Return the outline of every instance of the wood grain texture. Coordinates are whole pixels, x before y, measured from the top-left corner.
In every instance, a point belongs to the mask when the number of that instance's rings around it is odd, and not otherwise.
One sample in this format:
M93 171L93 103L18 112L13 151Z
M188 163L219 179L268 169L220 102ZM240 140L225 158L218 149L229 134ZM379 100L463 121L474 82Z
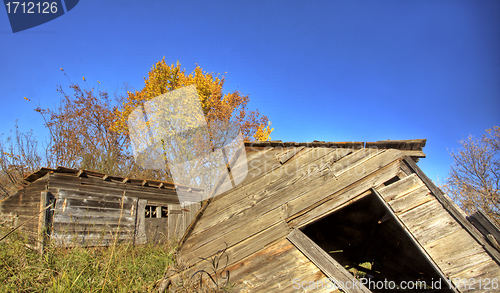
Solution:
M352 284L355 280L352 274L350 273L320 247L299 230L295 228L287 237L292 243L330 279L332 280L342 282L339 284ZM353 293L359 293L363 292L365 293L372 292L360 283L356 281L359 286L359 289L354 286L350 289L346 288L343 289L344 292Z
M478 242L495 261L500 266L500 252L491 246L479 231L467 220L464 212L445 194L438 188L432 182L422 171L410 157L406 157L404 161L419 177L426 185L435 197L456 221Z

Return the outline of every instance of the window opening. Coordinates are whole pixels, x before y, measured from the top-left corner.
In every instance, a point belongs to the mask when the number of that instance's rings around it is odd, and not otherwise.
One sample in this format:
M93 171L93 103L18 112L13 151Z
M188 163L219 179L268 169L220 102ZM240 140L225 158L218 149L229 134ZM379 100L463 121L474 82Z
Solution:
M440 275L428 261L411 239L405 232L399 222L386 210L386 206L373 193L301 229L302 232L351 273L356 278L365 278L374 282L387 280L399 284L403 282L410 282L425 281L426 288L420 288L419 292L430 292L433 282L439 281ZM393 291L386 288L379 289L370 287L371 292L409 292L397 287ZM448 286L446 280L442 279L440 292L453 292Z
M168 209L169 208L165 207L150 205L146 205L145 210L145 218L167 218L168 216Z

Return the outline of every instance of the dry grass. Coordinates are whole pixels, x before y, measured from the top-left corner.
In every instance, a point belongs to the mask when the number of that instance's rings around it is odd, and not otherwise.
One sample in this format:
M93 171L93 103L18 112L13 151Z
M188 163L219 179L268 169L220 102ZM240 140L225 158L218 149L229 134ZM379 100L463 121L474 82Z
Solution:
M63 248L48 244L45 248L43 254L30 248L28 242L19 231L16 231L0 242L0 292L157 292L164 276L170 272L183 272L186 268L176 262L173 245L167 244L148 244L142 245L122 244L105 247L79 247ZM211 258L207 259L207 270L199 271L191 275L184 275L179 279L180 283L170 287L171 292L231 292L233 285L229 281L229 275L225 268L227 261L227 256L224 249ZM0 235L6 235L10 230L0 227Z
M150 244L137 246L124 244L107 247L90 247L58 248L50 245L46 247L44 254L40 254L26 246L27 241L19 233L14 233L0 243L0 292L151 292L156 291L157 282L162 278L166 267L174 265L175 261L170 245L160 245ZM4 235L7 231L3 230L0 235Z

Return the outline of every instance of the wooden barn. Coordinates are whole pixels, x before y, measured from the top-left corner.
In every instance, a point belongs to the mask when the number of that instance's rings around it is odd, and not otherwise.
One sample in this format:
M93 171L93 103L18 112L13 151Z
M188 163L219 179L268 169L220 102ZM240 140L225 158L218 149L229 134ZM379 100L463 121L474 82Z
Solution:
M500 275L500 254L494 244L500 240L497 228L479 213L470 218L446 195L441 192L417 166L416 161L426 156L422 150L427 140L336 143L332 142L288 143L277 141L246 144L248 175L238 186L205 202L181 240L178 254L185 266L185 270L167 276L173 287L177 285L181 277L203 269L210 272L212 266L205 260L224 254L219 263L220 272L228 271L236 292L317 292L338 292L337 286L345 292L399 292L408 292L418 288L417 292L497 292ZM328 280L334 280L336 287Z
M17 192L0 202L0 217L4 224L19 228L39 250L48 239L62 246L83 245L108 245L113 241L132 241L138 244L149 242L161 242L171 238L180 238L198 210L203 190L189 187L177 186L177 191L173 183L149 180L115 177L96 172L59 167L55 169L43 168L25 178L16 186ZM192 198L193 205L180 207L177 192L183 192L183 196Z

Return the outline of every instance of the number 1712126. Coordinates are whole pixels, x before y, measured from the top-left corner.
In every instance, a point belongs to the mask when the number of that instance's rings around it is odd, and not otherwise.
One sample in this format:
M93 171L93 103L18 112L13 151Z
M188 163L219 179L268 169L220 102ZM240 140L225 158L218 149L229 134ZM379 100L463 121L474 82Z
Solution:
M57 6L58 2L43 2L37 1L39 2L8 2L5 4L7 8L7 12L8 14L12 13L16 14L17 13L24 13L28 14L39 13L37 14L44 13L44 14L51 13L57 13L58 8Z

